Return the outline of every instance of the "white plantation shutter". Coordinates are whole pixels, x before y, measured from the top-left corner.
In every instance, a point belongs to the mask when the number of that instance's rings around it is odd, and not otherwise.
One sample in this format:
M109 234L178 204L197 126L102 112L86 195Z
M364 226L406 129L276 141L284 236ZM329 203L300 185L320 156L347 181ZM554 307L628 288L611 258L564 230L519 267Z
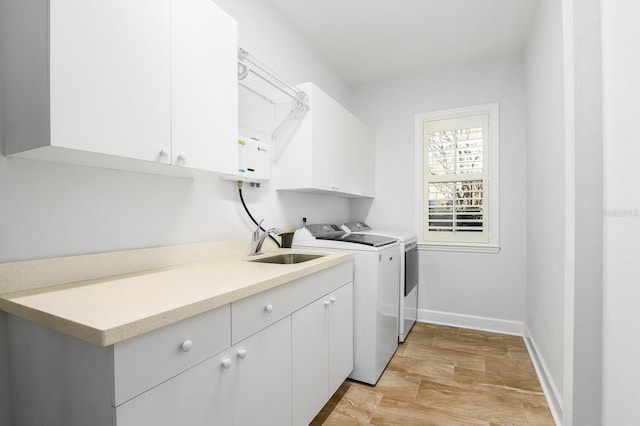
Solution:
M489 114L467 116L429 121L423 122L423 203L423 241L446 242L488 242L489 237L488 226L489 152Z

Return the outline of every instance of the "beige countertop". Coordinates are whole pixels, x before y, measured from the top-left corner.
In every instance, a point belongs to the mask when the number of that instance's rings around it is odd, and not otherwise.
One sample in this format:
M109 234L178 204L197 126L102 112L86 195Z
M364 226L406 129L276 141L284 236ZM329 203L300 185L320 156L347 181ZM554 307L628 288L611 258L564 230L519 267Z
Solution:
M297 279L352 259L353 253L325 251L326 256L302 263L289 265L249 262L247 255L234 255L158 269L10 293L0 295L0 310L32 321L99 346L108 346L240 299ZM310 251L295 249L276 249L260 256L268 256L282 252L306 253Z

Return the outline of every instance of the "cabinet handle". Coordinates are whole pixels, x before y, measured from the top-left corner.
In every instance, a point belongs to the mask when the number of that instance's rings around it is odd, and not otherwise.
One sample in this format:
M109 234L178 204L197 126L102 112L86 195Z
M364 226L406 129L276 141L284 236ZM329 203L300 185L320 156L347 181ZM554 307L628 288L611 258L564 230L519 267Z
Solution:
M237 356L241 359L245 359L247 355L247 351L246 349L242 349L237 352Z
M270 313L273 311L273 306L270 304L269 304L264 308L265 312Z
M329 299L331 303L335 303L336 301L336 297L332 297L334 296L330 297L330 299Z
M187 352L190 351L193 346L193 342L190 340L186 340L181 344L180 348L183 352Z
M227 358L226 358L222 360L221 364L224 369L228 369L231 367L232 363L231 359Z
M330 301L329 300L325 300L324 302L324 306L327 307L330 305Z

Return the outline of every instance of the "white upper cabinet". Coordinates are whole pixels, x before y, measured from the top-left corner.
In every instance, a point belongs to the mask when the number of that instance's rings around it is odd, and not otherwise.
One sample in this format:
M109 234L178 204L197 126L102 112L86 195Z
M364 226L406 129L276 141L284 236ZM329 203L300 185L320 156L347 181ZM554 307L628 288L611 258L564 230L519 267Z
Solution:
M177 168L157 165L171 164L218 172L233 170L237 163L237 31L236 22L209 0L41 0L25 2L6 2L2 19L3 35L10 40L3 59L9 66L5 68L5 155L132 170L173 173Z
M277 167L277 189L325 193L347 197L374 197L374 185L375 149L373 132L350 112L312 83L305 83L297 86L309 95L309 103L310 109L288 141L279 143L276 155ZM289 105L283 104L279 113L284 115L289 109Z
M237 173L238 159L238 100L237 77L238 46L237 41L237 23L210 0L181 0L171 2L171 45L172 163L193 168L229 173Z
M170 69L167 59L170 53L170 0L50 0L50 51L49 78L51 124L49 145L53 146L138 159L169 162L169 158L160 156L161 148L170 149L170 131ZM39 144L47 145L44 138Z

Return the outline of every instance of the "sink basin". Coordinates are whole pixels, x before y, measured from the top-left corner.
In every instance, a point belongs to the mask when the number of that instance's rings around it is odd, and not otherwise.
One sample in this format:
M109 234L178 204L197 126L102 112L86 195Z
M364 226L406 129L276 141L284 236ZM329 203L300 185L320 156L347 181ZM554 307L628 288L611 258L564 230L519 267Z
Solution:
M313 254L291 253L284 253L286 254L281 254L258 258L248 260L251 262L267 263L278 264L295 264L304 262L316 259L325 256L324 254Z

